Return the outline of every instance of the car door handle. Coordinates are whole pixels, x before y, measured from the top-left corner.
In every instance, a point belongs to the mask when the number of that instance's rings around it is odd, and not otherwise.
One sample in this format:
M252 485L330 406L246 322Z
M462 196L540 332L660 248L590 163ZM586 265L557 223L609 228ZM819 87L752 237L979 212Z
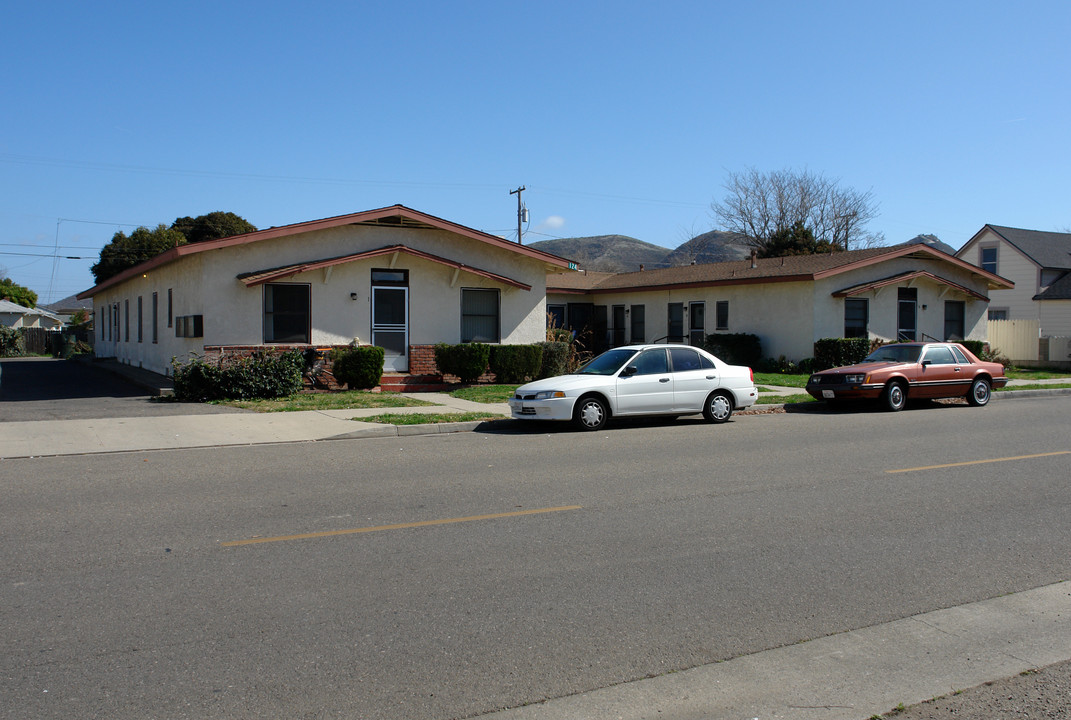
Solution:
M707 374L706 379L711 380L713 380L717 378L717 376L715 375L708 375Z
M670 378L660 378L659 381L661 383L666 383L670 381Z

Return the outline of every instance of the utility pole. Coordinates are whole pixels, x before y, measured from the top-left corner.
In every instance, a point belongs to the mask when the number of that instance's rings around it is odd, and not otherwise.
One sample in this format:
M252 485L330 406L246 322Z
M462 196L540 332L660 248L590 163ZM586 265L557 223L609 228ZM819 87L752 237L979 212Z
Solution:
M510 194L516 194L518 206L517 213L517 243L521 245L522 239L522 225L528 218L528 210L522 205L521 193L527 188L521 185L518 189L510 191Z

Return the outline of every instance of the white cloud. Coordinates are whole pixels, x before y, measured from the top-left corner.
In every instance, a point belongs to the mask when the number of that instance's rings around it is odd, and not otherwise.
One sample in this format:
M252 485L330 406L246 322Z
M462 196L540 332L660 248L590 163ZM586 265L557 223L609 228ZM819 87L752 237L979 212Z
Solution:
M540 227L554 230L559 229L565 225L565 219L560 216L555 215L547 217L541 224Z

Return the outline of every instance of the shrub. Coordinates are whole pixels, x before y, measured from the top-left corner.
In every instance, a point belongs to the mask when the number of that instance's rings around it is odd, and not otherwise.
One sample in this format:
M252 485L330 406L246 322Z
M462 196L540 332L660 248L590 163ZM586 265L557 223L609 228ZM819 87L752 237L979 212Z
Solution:
M761 372L784 374L795 374L803 372L797 364L788 359L783 354L777 358L768 358L760 363L759 368Z
M332 372L338 383L347 385L351 389L360 389L365 390L373 388L379 384L383 369L385 352L383 348L374 346L359 346L342 351L335 357L332 368Z
M25 351L22 335L19 330L5 326L0 326L0 357L12 357L21 356Z
M479 343L467 343L456 345L451 345L440 343L435 346L435 353L436 363L441 373L458 376L463 384L474 384L479 378L486 371L490 354L490 346Z
M561 341L548 341L539 344L542 350L541 364L538 373L538 378L546 378L564 374L570 370L569 363L573 351L570 343Z
M495 345L490 348L489 364L490 370L496 375L497 383L520 383L538 376L541 369L543 357L543 347L537 343L530 345Z
M860 362L869 354L871 347L871 341L867 338L823 338L814 343L814 370L817 371L835 367L854 364Z
M746 333L725 333L707 335L704 345L704 349L713 354L726 363L751 367L757 367L762 361L761 342L757 335Z
M266 399L290 396L301 388L305 361L300 351L281 352L258 352L246 357L225 357L216 365L209 364L198 358L184 365L172 360L174 390L176 398L183 401L201 402L220 399Z
M983 356L988 350L988 345L986 342L978 340L964 340L960 343L969 350L973 354L980 359L984 359Z

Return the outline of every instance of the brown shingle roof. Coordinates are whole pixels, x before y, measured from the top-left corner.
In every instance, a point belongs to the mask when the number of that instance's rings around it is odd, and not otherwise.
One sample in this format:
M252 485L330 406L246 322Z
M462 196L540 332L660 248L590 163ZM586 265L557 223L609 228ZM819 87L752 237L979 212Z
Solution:
M557 282L558 275L548 276L548 291L585 289L595 293L629 290L640 290L670 287L685 287L799 281L811 281L875 263L906 256L944 260L986 277L992 287L1006 288L1012 286L1001 277L986 272L975 266L924 245L905 245L901 245L826 254L793 256L755 260L753 268L751 259L745 260L657 269L609 275L586 286L566 286Z

